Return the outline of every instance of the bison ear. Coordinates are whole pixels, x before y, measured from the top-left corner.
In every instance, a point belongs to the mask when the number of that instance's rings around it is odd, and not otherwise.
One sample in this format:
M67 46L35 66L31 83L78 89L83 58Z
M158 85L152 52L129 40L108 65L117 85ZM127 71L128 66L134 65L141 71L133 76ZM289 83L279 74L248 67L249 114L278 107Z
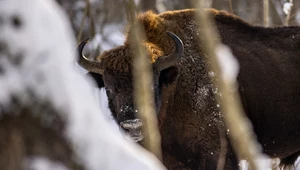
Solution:
M94 72L89 72L88 75L90 75L96 82L98 87L100 88L104 87L104 82L101 74L93 73Z
M179 71L177 67L173 66L168 68L167 68L161 71L160 73L159 80L159 84L161 85L165 85L167 86L173 83L177 80L179 73Z

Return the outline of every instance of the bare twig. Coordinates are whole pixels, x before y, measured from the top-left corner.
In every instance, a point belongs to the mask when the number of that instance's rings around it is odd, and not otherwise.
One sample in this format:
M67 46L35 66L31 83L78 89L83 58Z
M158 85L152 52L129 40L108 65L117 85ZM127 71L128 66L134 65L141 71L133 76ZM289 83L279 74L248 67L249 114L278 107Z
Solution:
M285 21L285 26L288 26L289 24L290 19L291 17L291 13L293 5L293 0L290 0L283 5L286 5L290 5L290 8L288 7L285 8L289 8L286 10L288 11L285 11L286 16ZM284 6L284 8L286 7Z
M263 4L264 8L264 26L267 27L269 26L269 0L264 0L264 6Z
M88 17L90 21L90 26L89 24L90 30L89 28L90 32L89 35L90 37L94 37L96 33L95 31L95 27L94 18L91 11L91 7L90 0L84 0L86 1L87 17Z
M104 25L106 25L108 23L109 19L108 15L109 11L109 8L107 8L108 4L108 2L107 2L108 0L104 0L103 2L103 6L101 10L104 12L102 12L103 14L102 16L103 18L101 22L101 26L99 32L101 35L106 37L104 34Z
M131 23L131 29L132 33L129 36L130 43L134 48L132 49L134 54L135 54L133 68L134 69L133 74L134 78L135 98L135 103L137 104L138 112L138 116L142 119L143 123L143 129L145 136L144 143L144 147L155 155L160 159L162 159L161 147L160 142L160 134L158 128L158 123L155 112L154 105L154 95L151 91L152 81L152 71L151 66L144 49L142 46L142 40L145 35L140 24L136 18L135 14L137 10L133 0L126 1L126 8L129 20Z
M201 25L201 29L199 29L200 41L204 51L206 58L208 64L208 68L214 72L215 72L215 76L213 80L214 85L218 87L219 91L223 96L217 95L216 96L221 106L221 108L224 113L224 120L226 125L230 130L229 136L231 139L233 145L232 146L239 157L243 157L248 160L252 170L258 169L258 165L253 160L259 156L258 144L254 137L254 134L243 111L240 101L237 89L236 83L236 79L232 80L225 80L221 75L221 69L217 59L216 52L216 48L220 43L220 39L216 36L218 31L216 31L207 17L205 12L202 7L203 0L194 0L194 6L198 8L196 15L196 19L198 20L198 24Z
M283 13L284 14L281 7L282 6L280 2L276 0L270 0L269 5L271 5L270 7L272 6L274 9L276 15L280 20L281 24L284 24L284 20L285 20ZM274 18L274 15L273 16Z
M95 25L93 17L91 13L90 0L85 0L86 4L86 8L85 6L83 17L81 22L80 27L77 38L77 41L78 43L82 41L82 35L85 22L86 18L88 17L90 19L90 23L89 28L90 26L90 32L89 36L92 37L96 36L95 35Z
M228 0L230 13L234 14L233 13L233 11L232 0Z
M87 15L88 11L88 7L90 6L87 5L84 10L83 18L82 18L81 22L80 27L77 38L77 42L80 43L82 39L82 35L83 29Z

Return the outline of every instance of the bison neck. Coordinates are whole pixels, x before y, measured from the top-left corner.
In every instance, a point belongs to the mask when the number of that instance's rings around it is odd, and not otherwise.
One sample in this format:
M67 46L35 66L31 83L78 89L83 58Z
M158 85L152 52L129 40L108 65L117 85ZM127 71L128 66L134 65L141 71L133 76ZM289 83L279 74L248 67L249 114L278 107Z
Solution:
M214 97L214 94L218 92L213 86L209 77L209 72L205 69L203 60L196 56L200 53L195 53L195 51L186 50L186 56L192 56L184 58L182 65L186 65L189 67L181 67L180 76L173 88L164 88L162 96L162 105L159 116L163 150L164 154L164 161L169 169L175 169L175 167L184 165L191 169L216 169L216 164L213 162L217 162L219 158L221 140L225 140L227 144L226 148L228 152L227 163L228 169L235 169L234 165L237 165L237 161L231 150L230 144L227 139L226 129L223 122L223 116L219 109L219 106Z

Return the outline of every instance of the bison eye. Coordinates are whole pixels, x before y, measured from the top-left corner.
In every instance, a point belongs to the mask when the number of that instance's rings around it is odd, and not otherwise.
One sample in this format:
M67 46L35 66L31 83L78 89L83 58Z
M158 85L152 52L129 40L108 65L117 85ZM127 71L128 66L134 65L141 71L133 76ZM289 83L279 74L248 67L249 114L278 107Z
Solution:
M112 93L112 89L107 89L105 90L109 93Z
M113 90L109 88L106 88L106 92L112 94L113 92Z

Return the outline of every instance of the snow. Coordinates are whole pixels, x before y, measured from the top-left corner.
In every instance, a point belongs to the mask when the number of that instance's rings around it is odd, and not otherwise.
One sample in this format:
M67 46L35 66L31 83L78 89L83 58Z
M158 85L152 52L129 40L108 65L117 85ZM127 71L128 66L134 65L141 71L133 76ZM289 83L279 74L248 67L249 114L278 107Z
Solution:
M158 13L161 13L167 11L166 6L165 8L164 1L162 0L157 0L156 3L156 7L158 11Z
M117 24L108 24L104 26L102 35L98 33L91 41L90 43L94 45L92 46L96 46L100 44L101 44L101 49L104 50L108 50L112 48L113 47L123 44L124 40L125 42L125 37L123 33L124 32L119 31L124 26ZM104 36L105 35L107 36Z
M114 47L118 46L124 43L125 39L123 32L119 31L123 28L121 24L107 24L103 26L103 31L102 33L98 33L93 37L89 40L89 42L86 46L83 51L83 53L90 53L90 56L92 56L92 58L98 55L98 52L102 53L104 51L109 50ZM86 37L82 38L84 39L88 38Z
M238 62L234 56L233 55L230 48L227 46L223 44L221 44L217 46L216 51L217 59L219 64L221 68L221 75L224 80L227 81L231 82L235 82L239 71L239 66Z
M263 157L258 158L255 160L256 164L257 166L258 164L258 169L263 170L272 170L272 163L276 160L273 160L266 156L261 156ZM241 169L242 170L247 170L249 169L249 165L247 161L245 160L241 160L239 165Z
M23 169L34 170L69 170L69 169L59 162L51 161L50 159L43 157L31 157L33 158L28 158L22 162Z
M75 51L76 51L75 39L72 35L71 27L65 15L53 0L1 0L0 3L0 43L5 44L8 50L0 52L0 68L4 70L0 75L0 88L5 90L0 90L0 104L6 106L9 102L12 95L16 96L22 100L23 104L30 102L29 89L33 92L35 97L41 102L48 101L55 109L60 110L61 117L66 120L66 126L64 132L66 138L74 148L77 159L87 170L95 170L104 169L108 170L119 169L129 170L140 169L151 170L164 169L160 162L151 154L136 145L125 140L120 134L115 132L114 128L105 118L95 99L94 92L91 81L76 69L75 61L76 57ZM47 160L39 159L37 166L47 166ZM13 22L17 18L18 23Z
M286 16L287 15L290 13L293 6L293 2L292 1L290 2L285 2L283 5L283 10Z

